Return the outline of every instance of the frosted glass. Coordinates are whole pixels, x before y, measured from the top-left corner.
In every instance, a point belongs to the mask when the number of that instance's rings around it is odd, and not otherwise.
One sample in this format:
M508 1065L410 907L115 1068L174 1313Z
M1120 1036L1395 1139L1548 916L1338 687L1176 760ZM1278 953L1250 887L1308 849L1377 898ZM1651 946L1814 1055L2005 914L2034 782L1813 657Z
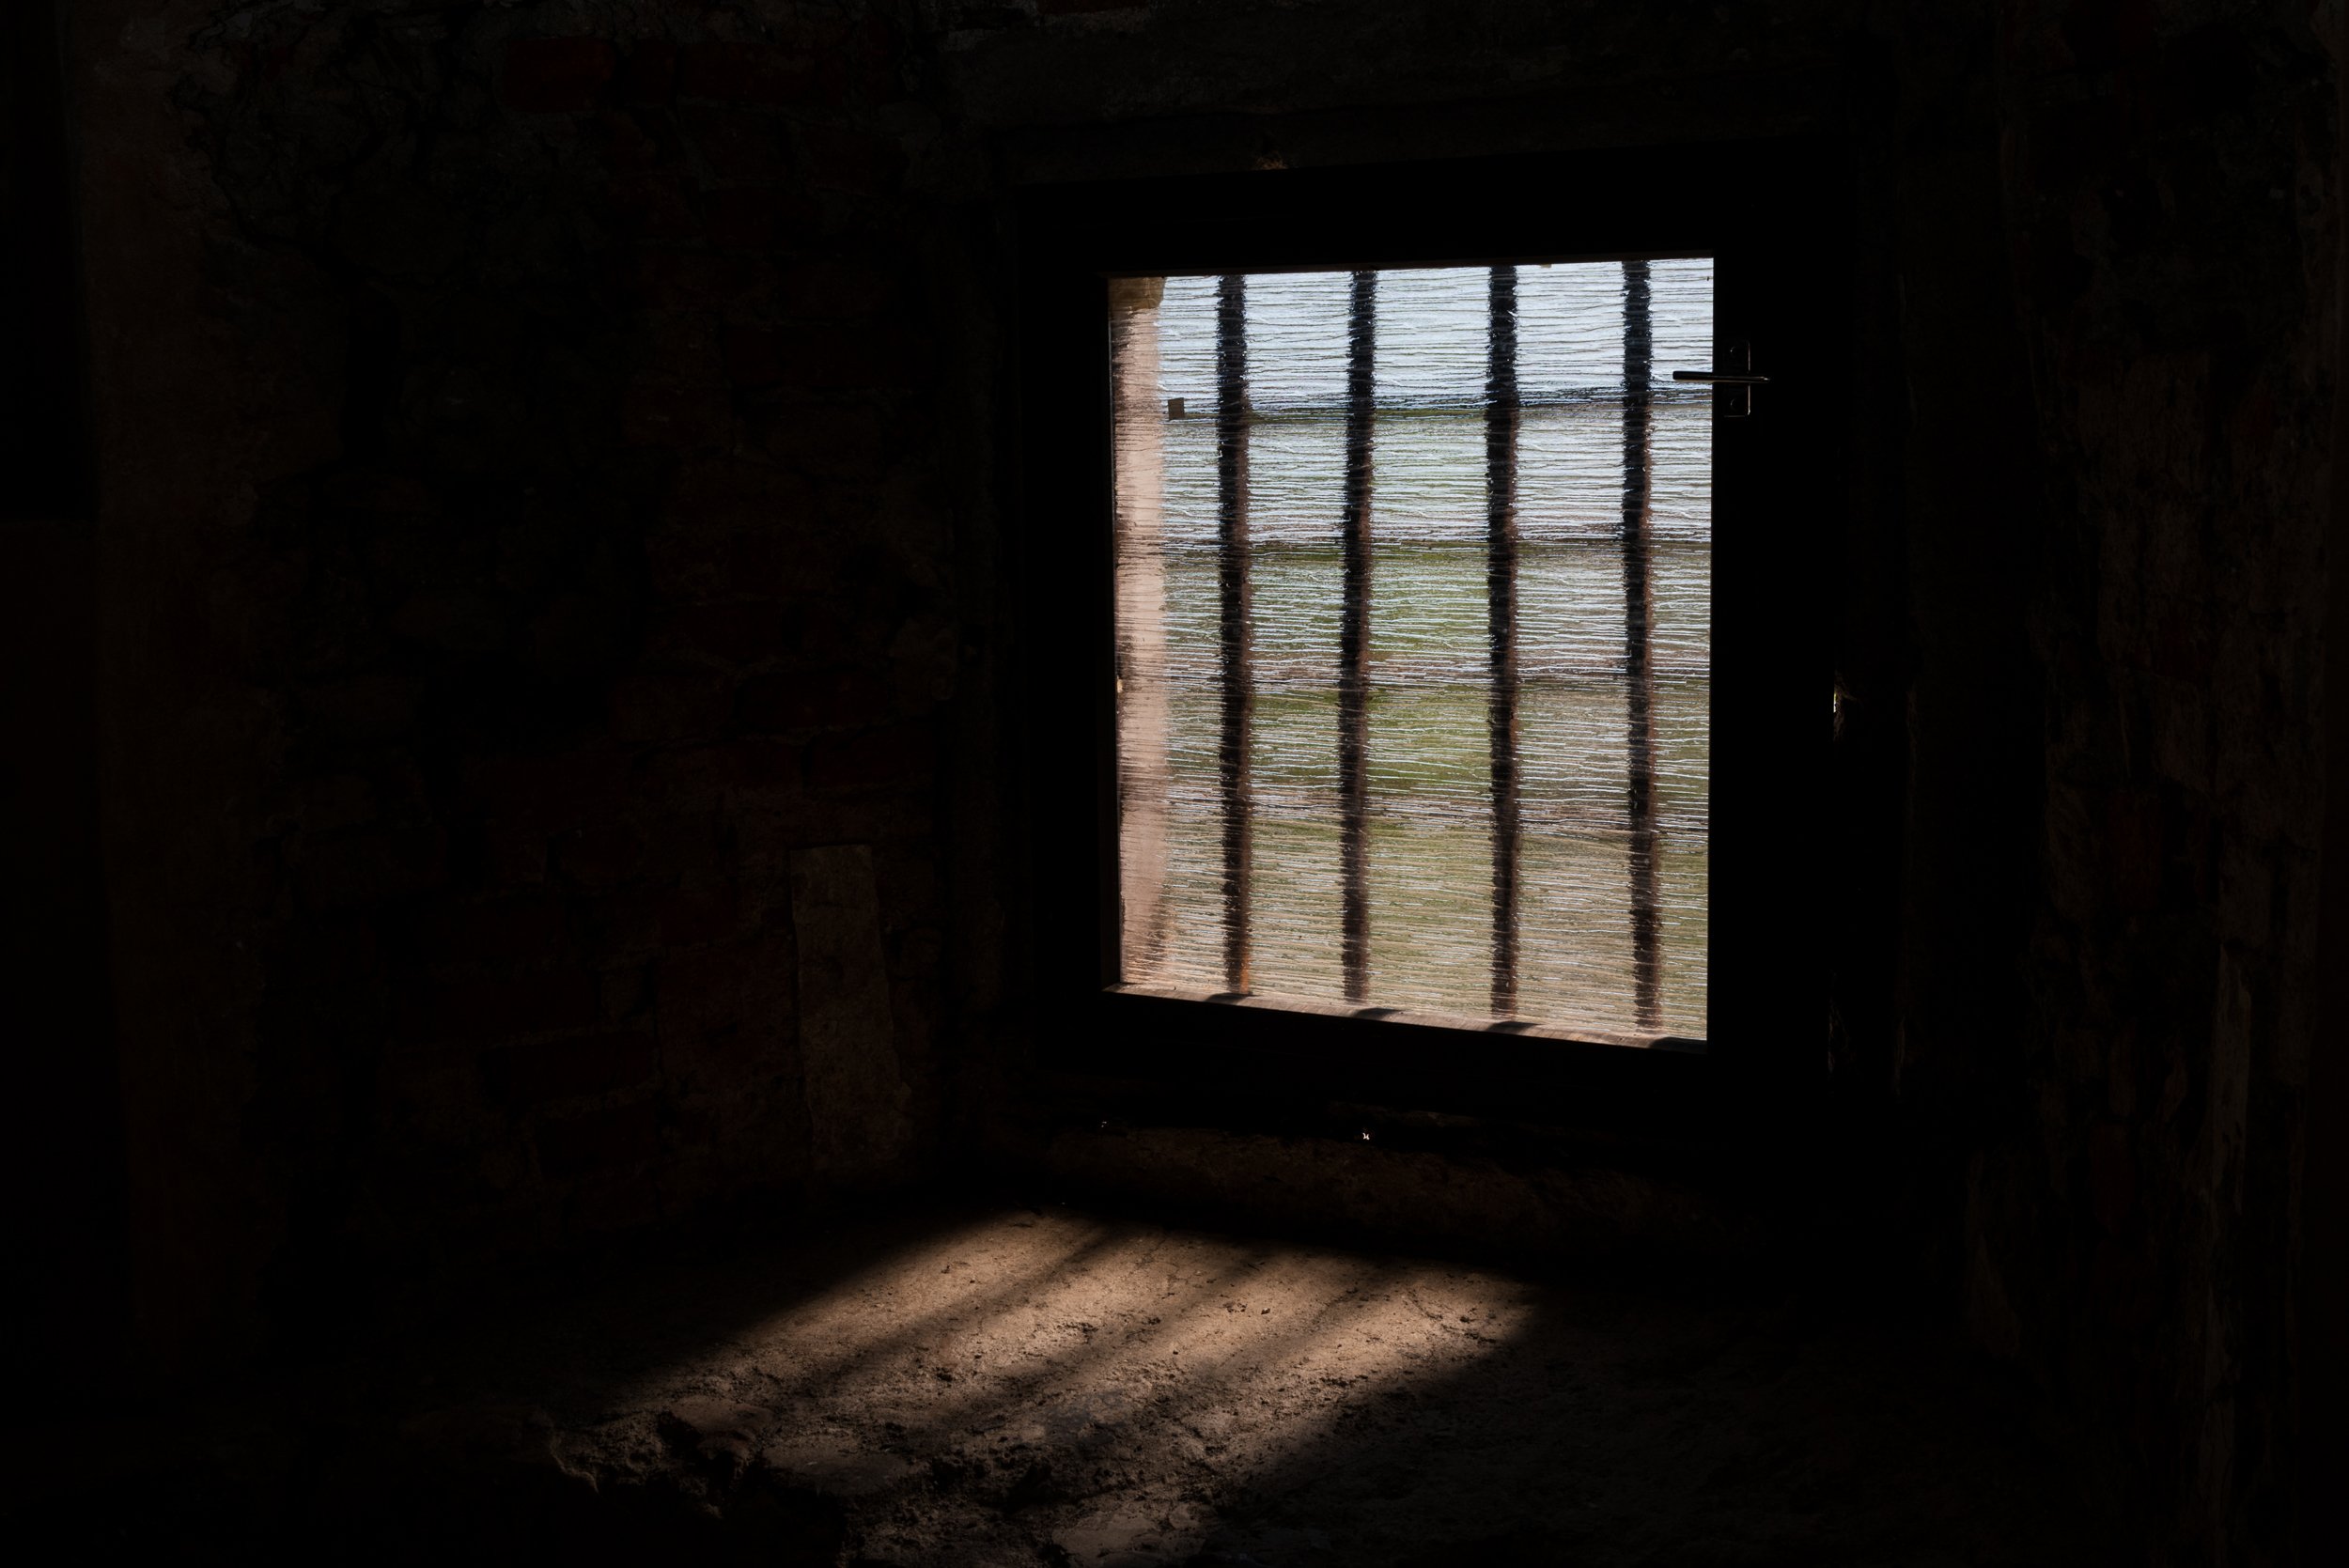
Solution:
M1120 280L1112 287L1122 984L1630 1038L1705 1033L1712 414L1707 394L1669 377L1711 363L1713 269L1703 259ZM1349 623L1365 632L1355 665L1344 651ZM1349 785L1344 760L1350 734L1361 766Z

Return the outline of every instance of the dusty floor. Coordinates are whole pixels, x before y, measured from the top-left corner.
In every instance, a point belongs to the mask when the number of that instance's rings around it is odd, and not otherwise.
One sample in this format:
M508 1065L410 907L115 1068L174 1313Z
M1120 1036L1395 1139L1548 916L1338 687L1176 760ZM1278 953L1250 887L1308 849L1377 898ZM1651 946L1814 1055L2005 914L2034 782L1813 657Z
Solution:
M295 1421L229 1422L211 1438L215 1462L247 1478L237 1518L208 1490L211 1536L296 1516L353 1540L429 1542L461 1558L535 1542L707 1560L969 1568L996 1564L1512 1564L2075 1563L2096 1557L2019 1422L1953 1353L1923 1334L1865 1328L1797 1307L1709 1306L1689 1293L1528 1281L1452 1265L1243 1240L1053 1210L896 1221L873 1238L774 1259L646 1273L537 1313L312 1375ZM161 1494L128 1482L97 1534L139 1532L139 1499Z

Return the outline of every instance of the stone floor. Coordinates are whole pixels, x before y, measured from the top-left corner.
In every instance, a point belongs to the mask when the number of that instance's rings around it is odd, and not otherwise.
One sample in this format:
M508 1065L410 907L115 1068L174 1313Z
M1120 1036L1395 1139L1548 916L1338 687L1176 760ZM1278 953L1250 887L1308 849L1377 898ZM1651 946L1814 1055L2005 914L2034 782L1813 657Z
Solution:
M1692 1290L1530 1279L1460 1265L1237 1238L1060 1210L900 1217L848 1241L761 1259L642 1269L551 1305L483 1314L495 1324L305 1370L262 1405L215 1415L200 1443L184 1413L149 1435L170 1465L124 1464L80 1533L221 1546L294 1529L326 1555L533 1555L970 1568L999 1564L1626 1565L2078 1563L2097 1556L2020 1418L1958 1351L1933 1337L1794 1300L1728 1304Z

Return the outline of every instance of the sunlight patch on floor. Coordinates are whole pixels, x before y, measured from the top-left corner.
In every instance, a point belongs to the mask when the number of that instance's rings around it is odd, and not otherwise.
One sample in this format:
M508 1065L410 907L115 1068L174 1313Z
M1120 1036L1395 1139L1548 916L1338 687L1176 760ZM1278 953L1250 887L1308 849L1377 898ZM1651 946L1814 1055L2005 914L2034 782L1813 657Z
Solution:
M1497 1275L1299 1249L1190 1238L1172 1249L1164 1231L1023 1211L960 1226L905 1249L739 1335L731 1355L701 1359L687 1382L643 1388L634 1398L723 1395L786 1413L786 1440L802 1450L830 1431L844 1444L877 1428L911 1452L979 1437L995 1447L1112 1451L1145 1433L1213 1466L1243 1433L1251 1465L1280 1462L1318 1442L1348 1405L1430 1374L1451 1373L1505 1342L1532 1310L1529 1291Z

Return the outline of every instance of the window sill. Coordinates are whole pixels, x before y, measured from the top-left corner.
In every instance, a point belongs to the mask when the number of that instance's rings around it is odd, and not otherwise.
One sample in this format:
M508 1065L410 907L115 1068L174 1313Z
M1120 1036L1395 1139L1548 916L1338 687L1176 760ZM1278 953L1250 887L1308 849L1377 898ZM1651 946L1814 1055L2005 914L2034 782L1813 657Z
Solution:
M1278 1015L1296 1015L1376 1023L1381 1026L1460 1032L1524 1040L1540 1040L1700 1055L1707 1052L1707 1042L1680 1036L1574 1029L1525 1020L1491 1021L1466 1015L1377 1006L1363 1007L1295 997L1228 993L1173 986L1127 984L1105 987L1105 994L1142 998Z

